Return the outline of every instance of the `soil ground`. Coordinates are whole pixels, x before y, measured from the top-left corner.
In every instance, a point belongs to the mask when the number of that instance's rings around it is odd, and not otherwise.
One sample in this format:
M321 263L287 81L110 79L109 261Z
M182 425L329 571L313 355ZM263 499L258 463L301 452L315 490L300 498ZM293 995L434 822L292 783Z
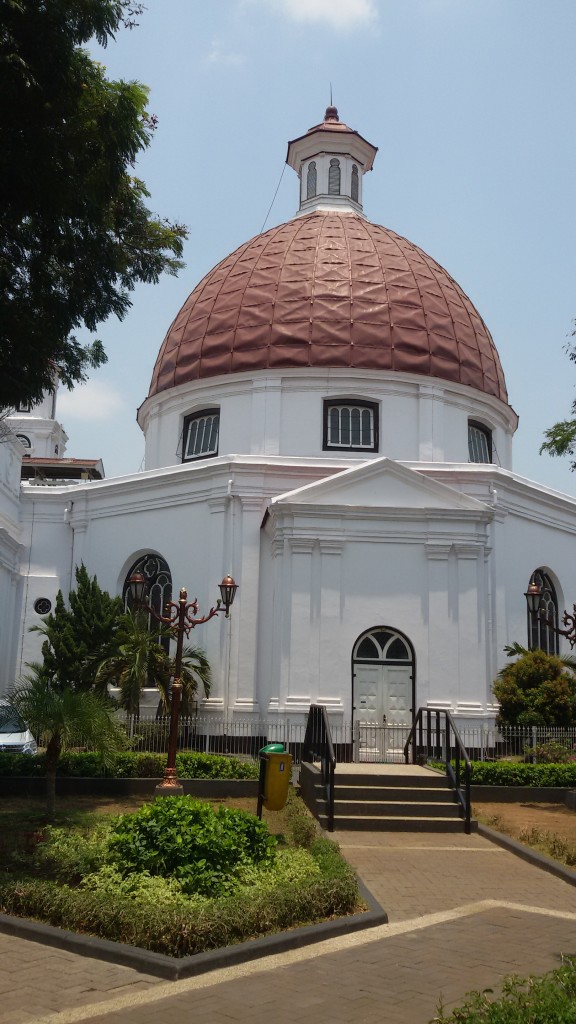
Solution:
M116 815L132 813L145 803L149 802L149 797L144 796L124 797L120 799L97 796L63 797L56 800L56 814L52 824L57 825L74 822L79 823L84 816ZM33 798L1 797L0 802L0 834L4 833L5 838L13 831L17 832L40 828L47 823L44 800ZM275 812L267 811L264 807L262 816L272 834L280 834L288 831L284 811ZM223 805L256 813L256 798L245 798L216 799L207 801L215 805ZM3 845L0 839L0 850Z
M473 805L474 816L483 823L497 830L522 841L521 833L526 830L536 829L560 836L568 843L576 848L576 812L567 808L563 804L551 803L524 803L478 802Z

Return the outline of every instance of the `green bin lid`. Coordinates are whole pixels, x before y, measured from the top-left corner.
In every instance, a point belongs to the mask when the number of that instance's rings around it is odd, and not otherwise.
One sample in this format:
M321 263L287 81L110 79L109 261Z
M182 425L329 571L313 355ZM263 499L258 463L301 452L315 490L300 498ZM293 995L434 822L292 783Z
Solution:
M271 743L266 745L259 750L260 754L271 753L284 753L284 745L281 743Z

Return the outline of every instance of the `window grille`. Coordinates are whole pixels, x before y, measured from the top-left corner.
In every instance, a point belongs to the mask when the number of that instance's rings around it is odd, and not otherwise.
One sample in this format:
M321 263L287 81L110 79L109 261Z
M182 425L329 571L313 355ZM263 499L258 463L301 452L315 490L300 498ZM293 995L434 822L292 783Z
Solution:
M468 438L469 462L474 463L492 463L492 438L491 431L486 427L480 424L470 422L468 425Z
M534 571L530 579L530 583L537 583L541 591L541 596L537 615L533 615L528 612L528 645L531 650L537 648L542 650L549 654L559 654L559 638L549 623L558 628L559 622L557 597L554 585L550 577L544 569L540 568Z
M340 195L341 185L341 176L340 163L338 159L332 158L330 161L329 173L328 190L329 194L334 195Z
M186 419L184 427L183 462L218 455L219 422L219 410L205 410Z
M307 199L315 197L317 193L317 170L315 161L311 161L308 167L307 176Z
M364 450L377 451L377 412L375 404L365 404L342 402L325 403L325 426L324 449Z
M161 556L151 553L147 553L136 560L128 571L124 582L122 598L126 609L132 609L132 598L129 583L130 578L137 572L142 574L146 581L148 588L147 602L159 616L165 614L166 603L172 600L172 576L167 562ZM169 649L169 638L160 634L158 622L148 613L148 630L152 633L158 632L157 640L167 653Z

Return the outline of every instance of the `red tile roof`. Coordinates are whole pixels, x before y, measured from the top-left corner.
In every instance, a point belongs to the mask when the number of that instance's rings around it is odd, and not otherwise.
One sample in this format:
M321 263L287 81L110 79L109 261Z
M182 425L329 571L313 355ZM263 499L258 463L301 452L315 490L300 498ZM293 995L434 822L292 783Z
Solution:
M498 354L488 329L469 298L443 268L419 248L392 231L351 213L315 212L269 230L244 244L209 272L189 296L173 322L160 349L149 392L150 396L184 383L230 373L288 367L343 367L408 372L460 383L507 401L506 385Z

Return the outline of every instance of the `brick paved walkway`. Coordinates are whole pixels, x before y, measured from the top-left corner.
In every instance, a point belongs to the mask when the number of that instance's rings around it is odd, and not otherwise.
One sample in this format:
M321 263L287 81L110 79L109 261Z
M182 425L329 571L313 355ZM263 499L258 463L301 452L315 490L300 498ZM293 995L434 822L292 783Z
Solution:
M0 1020L5 1024L70 1024L93 1021L105 1024L177 1024L190 1021L202 1024L308 1024L427 1024L434 1016L440 995L447 1007L455 1004L472 988L492 987L507 973L547 972L559 963L561 954L576 953L576 888L528 864L481 837L341 832L336 835L344 853L389 913L390 923L367 932L333 939L317 945L171 984L119 967L0 935Z

